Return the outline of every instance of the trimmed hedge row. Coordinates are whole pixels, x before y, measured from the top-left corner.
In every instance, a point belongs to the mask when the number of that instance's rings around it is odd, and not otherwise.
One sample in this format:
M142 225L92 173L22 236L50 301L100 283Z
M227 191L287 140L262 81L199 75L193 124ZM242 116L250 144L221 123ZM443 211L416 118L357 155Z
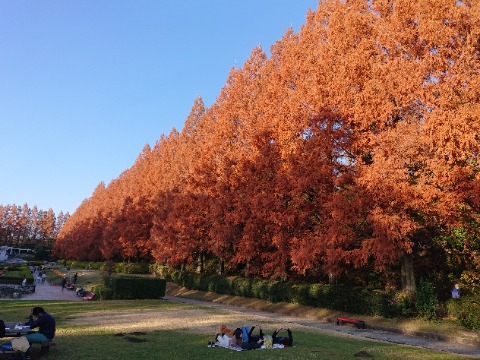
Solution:
M261 299L271 302L288 302L352 313L384 316L385 317L396 317L404 315L406 304L395 300L392 292L359 287L352 287L343 285L315 284L300 284L289 282L270 280L243 278L234 276L228 277L216 275L208 275L171 270L161 266L156 266L151 270L170 281L189 289L214 292L220 294L224 294Z
M173 270L157 264L151 266L151 271L162 277L186 288L245 297L257 298L271 302L287 302L350 313L379 316L390 318L397 318L417 316L430 319L436 316L435 310L438 302L433 286L429 283L422 282L419 286L416 296L411 293L393 290L375 289L367 287L353 287L346 285L339 285L298 283L270 280L245 278L233 276L228 277L216 275L209 276L204 274L192 273Z
M112 276L104 278L104 284L94 287L93 291L99 300L112 300L151 299L159 299L165 296L166 286L166 280L157 278L125 277L127 276Z
M146 263L139 263L125 262L113 263L112 261L112 270L118 273L131 274L146 274L150 273L150 265ZM65 261L66 265L72 268L79 268L88 269L89 267L93 270L100 270L104 271L109 270L108 267L110 266L108 262L94 262L71 260L67 260L69 261ZM62 259L59 263L63 263Z

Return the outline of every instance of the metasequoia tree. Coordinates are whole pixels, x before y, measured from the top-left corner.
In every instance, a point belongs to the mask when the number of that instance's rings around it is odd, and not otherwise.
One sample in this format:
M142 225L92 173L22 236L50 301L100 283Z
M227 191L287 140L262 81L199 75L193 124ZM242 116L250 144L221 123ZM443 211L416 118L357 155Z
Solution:
M416 2L348 1L343 3L327 1L321 4L316 12L309 13L306 24L300 32L300 44L305 46L298 59L299 67L305 69L305 77L295 87L301 94L307 107L315 108L319 105L340 115L342 119L341 125L351 139L351 151L345 154L345 160L354 165L354 183L369 209L365 214L365 206L354 221L364 218L372 234L359 242L354 236L349 237L356 248L343 250L344 257L358 266L363 266L373 260L379 270L412 251L411 235L422 225L412 216L418 213L433 214L441 209L433 200L440 187L417 180L420 173L432 175L431 170L424 167L425 163L431 159L428 147L424 140L426 119L433 116L436 110L428 104L424 96L425 88L435 86L439 83L431 68L431 58L437 55L435 38L429 38L424 34L432 34L432 20L427 9L433 6L431 1ZM436 26L441 30L446 25L442 22L465 22L463 18L448 20L444 16L464 16L469 7L461 2L448 7L434 6L443 16L436 19ZM334 240L340 245L341 240Z
M93 256L94 250L107 254L108 247L124 250L107 256L148 258L150 250L156 261L183 266L208 256L219 260L221 272L246 270L249 274L285 278L294 274L337 277L357 269L378 271L392 270L403 275L403 288L414 290L416 261L443 246L433 237L459 229L474 232L479 219L479 118L480 6L474 1L410 0L321 0L317 10L308 12L305 23L297 34L290 28L271 48L270 59L260 47L255 47L242 68L232 69L215 103L207 110L201 98L196 99L182 131L173 130L168 136L162 135L153 148L145 148L134 165L106 187L97 189L66 223L57 243L60 253L71 255L70 247L82 238L81 256Z
M63 226L63 223L58 223L54 212L51 208L48 211L38 210L37 206L30 208L26 202L22 207L15 205L0 205L0 241L6 244L19 246L30 245L44 245L45 239L54 239ZM63 212L60 212L58 216L64 218Z

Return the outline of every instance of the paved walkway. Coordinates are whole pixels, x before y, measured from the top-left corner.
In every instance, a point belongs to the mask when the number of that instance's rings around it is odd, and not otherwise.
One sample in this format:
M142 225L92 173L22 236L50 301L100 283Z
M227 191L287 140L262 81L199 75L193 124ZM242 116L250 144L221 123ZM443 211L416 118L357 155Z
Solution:
M36 283L36 288L34 293L22 295L19 299L14 300L59 300L78 301L82 301L82 297L77 296L75 291L64 289L63 292L61 286L54 286L47 282L43 283Z
M425 348L450 353L465 355L475 358L480 358L480 347L469 344L462 344L450 341L446 339L440 339L410 336L396 332L384 330L368 329L358 329L351 326L341 326L331 323L309 320L297 317L291 317L280 314L266 312L209 302L171 296L165 296L164 299L177 302L216 308L228 311L246 313L272 319L285 321L285 322L317 329L327 333L349 335L358 338L363 338L392 343Z

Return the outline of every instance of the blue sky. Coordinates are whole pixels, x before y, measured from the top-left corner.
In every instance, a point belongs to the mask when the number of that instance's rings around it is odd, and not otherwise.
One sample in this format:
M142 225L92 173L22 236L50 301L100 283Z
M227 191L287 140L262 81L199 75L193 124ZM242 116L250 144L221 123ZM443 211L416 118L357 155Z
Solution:
M102 181L107 184L132 165L146 143L153 146L163 133L168 135L173 128L181 130L195 99L202 95L207 108L214 103L232 67L241 67L253 48L259 44L267 51L292 26L296 32L305 21L307 10L317 8L318 0L245 0L239 1L217 0L84 0L80 1L16 0L0 2L0 204L37 205L39 209L73 213L83 200L90 197L96 186Z

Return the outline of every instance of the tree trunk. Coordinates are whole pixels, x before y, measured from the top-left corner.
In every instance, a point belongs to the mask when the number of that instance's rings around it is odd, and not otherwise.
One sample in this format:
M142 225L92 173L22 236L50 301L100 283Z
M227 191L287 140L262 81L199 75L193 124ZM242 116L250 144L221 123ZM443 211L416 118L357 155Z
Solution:
M219 273L220 275L224 275L225 271L225 263L223 258L222 257L219 261Z
M204 257L203 252L200 252L198 258L197 269L197 273L203 273L204 271Z
M416 292L415 276L414 271L413 260L413 256L410 254L405 254L401 260L401 276L402 290L413 293Z
M334 273L330 272L328 275L329 280L329 284L332 285L336 285L337 283L337 277Z

